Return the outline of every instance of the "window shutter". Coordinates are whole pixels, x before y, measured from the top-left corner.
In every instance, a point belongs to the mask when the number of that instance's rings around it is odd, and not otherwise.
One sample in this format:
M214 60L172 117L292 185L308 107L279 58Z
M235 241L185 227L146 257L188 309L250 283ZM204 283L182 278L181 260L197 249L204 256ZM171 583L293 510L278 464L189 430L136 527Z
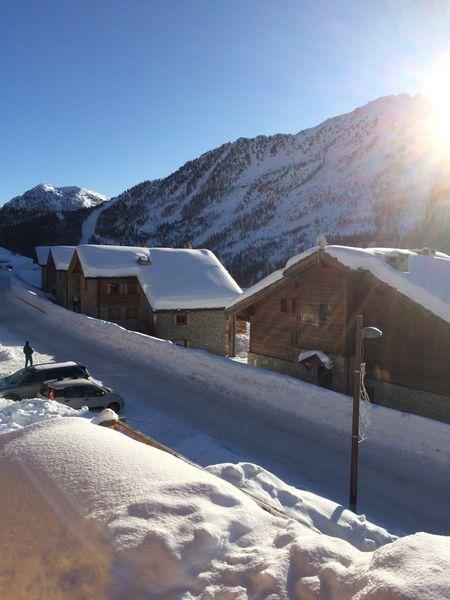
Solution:
M178 324L176 322L176 313L172 313L172 324L174 325Z
M187 325L191 325L191 314L189 313L187 313L186 318L186 323Z

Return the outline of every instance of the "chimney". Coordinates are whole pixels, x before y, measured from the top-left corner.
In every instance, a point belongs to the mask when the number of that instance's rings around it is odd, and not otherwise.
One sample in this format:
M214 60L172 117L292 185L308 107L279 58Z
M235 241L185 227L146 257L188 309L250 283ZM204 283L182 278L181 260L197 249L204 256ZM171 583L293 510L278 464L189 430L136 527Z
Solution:
M141 265L147 265L151 264L150 256L146 255L139 255L137 259L137 262Z

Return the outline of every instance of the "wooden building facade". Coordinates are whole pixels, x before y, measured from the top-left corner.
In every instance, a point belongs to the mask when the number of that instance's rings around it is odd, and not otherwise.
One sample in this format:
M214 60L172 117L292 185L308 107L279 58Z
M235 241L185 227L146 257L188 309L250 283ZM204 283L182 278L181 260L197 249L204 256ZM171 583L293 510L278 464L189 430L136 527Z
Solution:
M291 265L283 271L283 276L234 303L226 312L232 317L246 318L250 323L249 363L281 372L348 394L352 393L352 375L355 344L355 318L357 314L363 314L365 325L377 326L383 333L381 338L365 342L365 357L367 365L366 385L374 402L395 408L450 422L450 324L430 311L363 269L352 270L322 251L318 251ZM334 364L330 370L312 351L324 352ZM303 356L308 356L306 360L298 361Z

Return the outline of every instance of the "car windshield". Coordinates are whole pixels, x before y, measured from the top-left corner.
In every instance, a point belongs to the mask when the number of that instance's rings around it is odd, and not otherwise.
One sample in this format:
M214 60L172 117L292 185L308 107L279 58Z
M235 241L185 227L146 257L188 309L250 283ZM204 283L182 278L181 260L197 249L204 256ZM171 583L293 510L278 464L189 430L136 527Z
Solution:
M5 381L12 384L17 384L23 382L28 375L32 372L30 368L24 368L20 370L5 378Z

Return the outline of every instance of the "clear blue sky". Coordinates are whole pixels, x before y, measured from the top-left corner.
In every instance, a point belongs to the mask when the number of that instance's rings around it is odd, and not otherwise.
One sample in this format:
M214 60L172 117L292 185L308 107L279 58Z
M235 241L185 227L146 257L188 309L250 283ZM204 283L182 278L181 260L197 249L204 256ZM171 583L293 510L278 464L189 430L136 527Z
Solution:
M43 181L55 185L80 185L112 196L143 180L162 177L203 152L238 137L281 132L295 132L384 95L403 92L418 93L428 70L449 50L450 1L367 0L359 1L222 0L0 0L0 204Z

